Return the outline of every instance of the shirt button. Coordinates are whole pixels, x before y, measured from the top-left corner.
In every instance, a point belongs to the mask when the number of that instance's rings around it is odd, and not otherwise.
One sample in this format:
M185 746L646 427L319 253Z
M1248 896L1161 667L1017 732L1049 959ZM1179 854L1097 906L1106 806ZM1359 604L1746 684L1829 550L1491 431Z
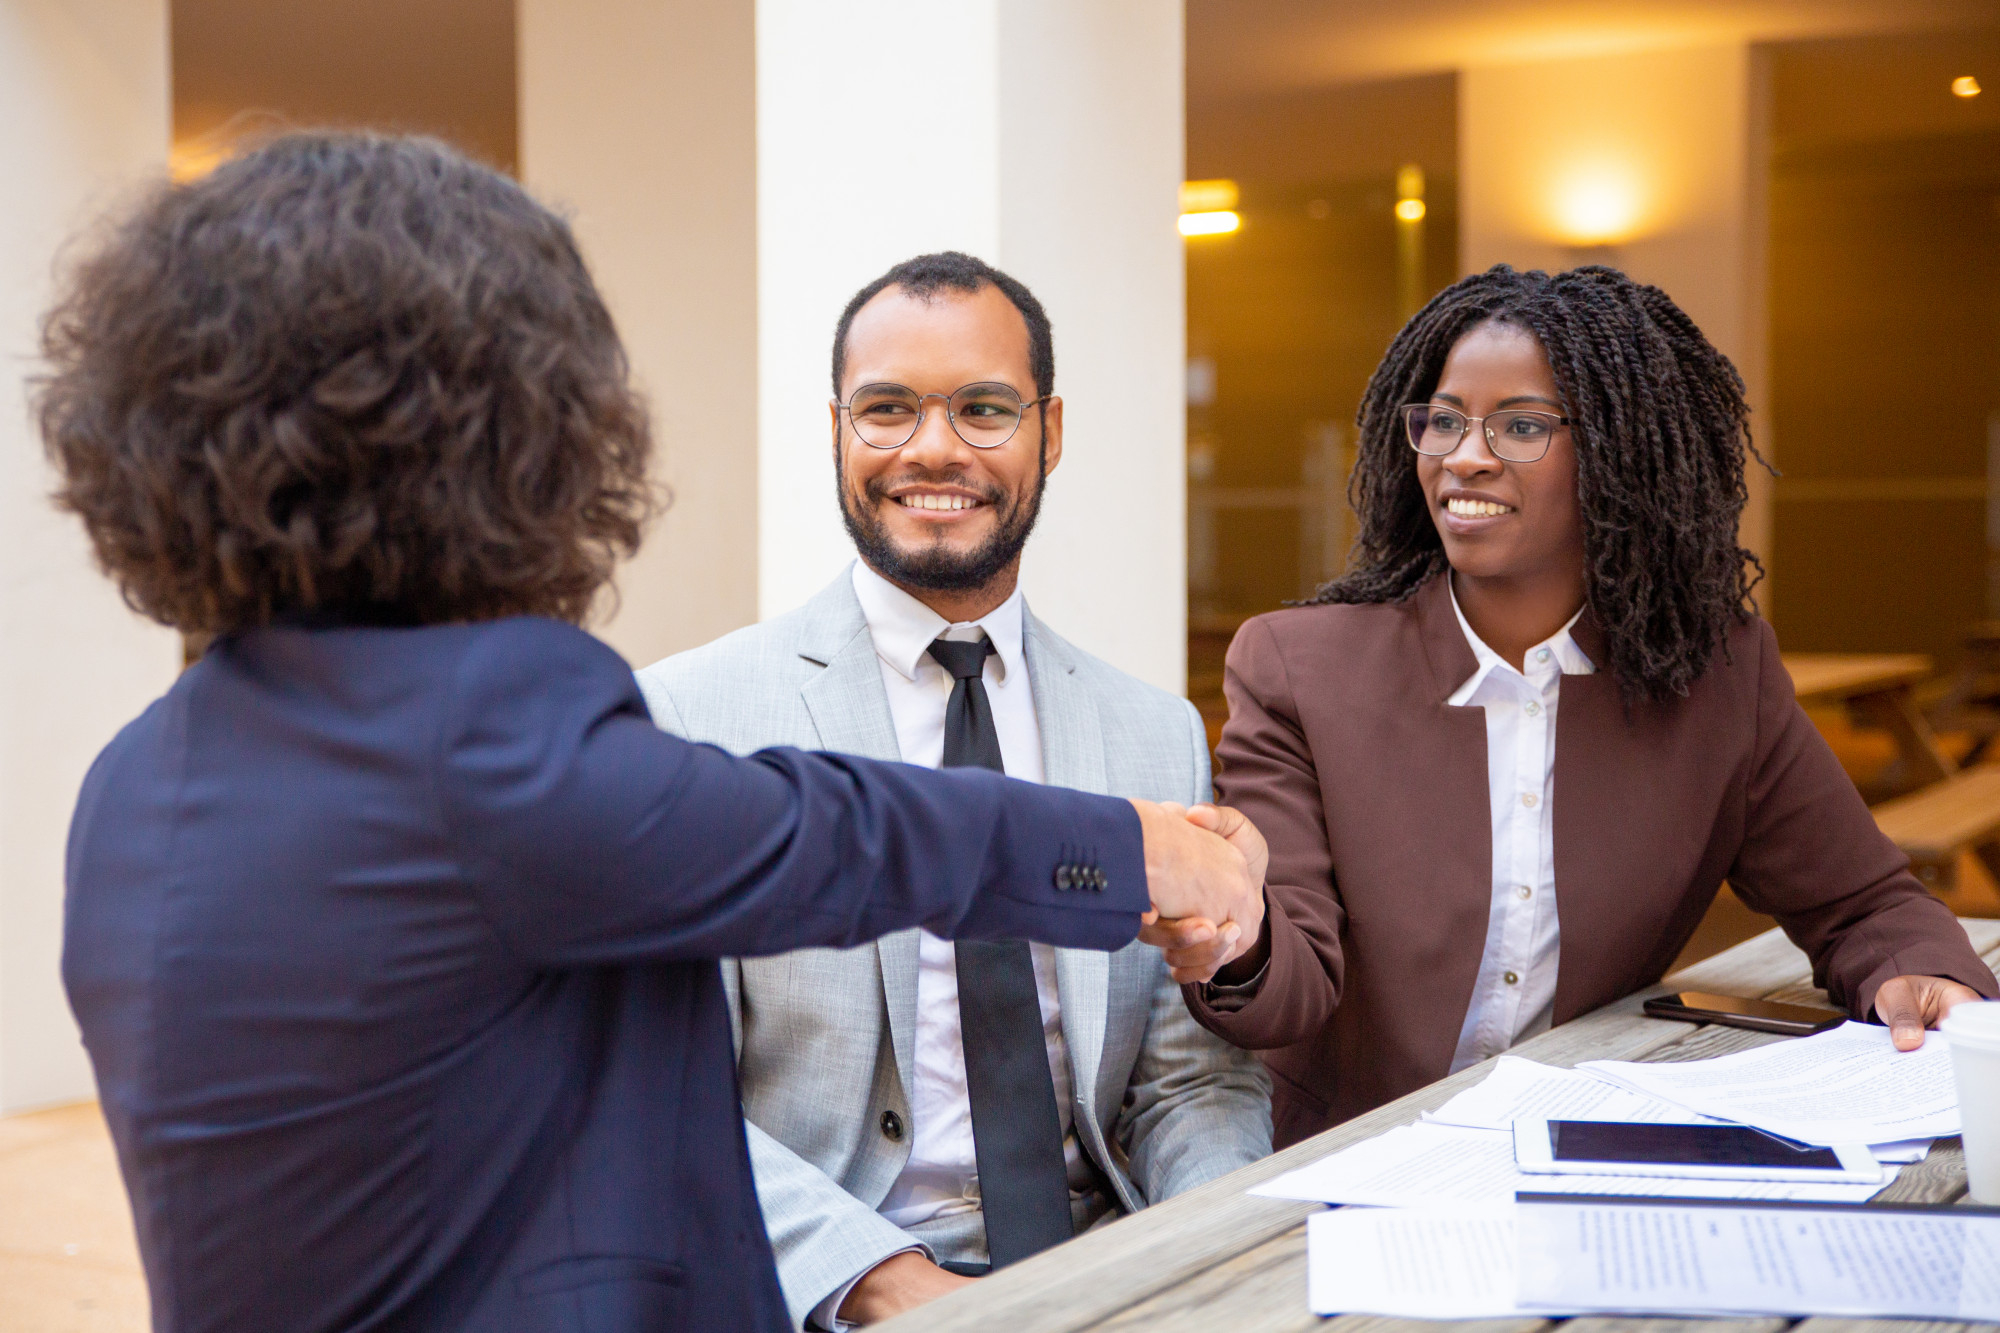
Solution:
M1532 887L1525 885L1518 885L1515 889L1516 896L1523 901L1531 899L1532 895Z
M894 1110L885 1110L881 1115L879 1123L882 1134L892 1142L900 1142L904 1133L903 1120Z
M1520 979L1516 972L1509 970L1503 974L1505 982L1509 985L1517 985Z
M1536 650L1535 660L1540 663L1546 663L1550 658L1551 654L1550 650L1546 648Z
M1540 703L1535 701L1531 701L1526 704L1524 711L1529 717L1539 716L1542 711Z
M1531 793L1524 793L1521 797L1521 802L1524 807L1532 809L1538 805L1539 801L1537 796Z

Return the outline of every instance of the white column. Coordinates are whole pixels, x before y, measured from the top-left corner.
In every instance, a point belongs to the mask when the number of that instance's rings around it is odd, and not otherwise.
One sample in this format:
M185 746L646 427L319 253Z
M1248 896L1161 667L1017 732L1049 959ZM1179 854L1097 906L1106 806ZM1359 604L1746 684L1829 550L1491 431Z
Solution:
M827 410L832 328L851 293L896 262L923 252L960 248L1016 275L1041 298L1054 324L1058 392L1066 399L1066 448L1025 563L1028 599L1059 632L1138 676L1179 693L1185 680L1184 267L1176 222L1183 147L1182 4L1166 0L757 0L759 359L758 606L766 618L801 604L853 556L837 512Z
M616 615L594 627L638 667L753 621L757 613L757 406L754 32L751 6L690 0L518 0L520 165L525 183L541 197L566 209L654 410L657 473L677 500L618 578Z
M169 139L167 18L164 0L0 0L0 173L8 199L0 211L0 470L0 852L0 1113L89 1096L90 1072L63 994L58 973L65 838L75 796L88 765L115 732L172 683L179 662L179 637L133 615L94 567L79 523L46 502L54 480L28 416L25 371L35 363L38 322L51 296L50 275L62 242L142 179L164 175Z
M1550 270L1593 262L1607 262L1667 291L1734 362L1747 382L1757 446L1772 458L1767 406L1765 261L1769 77L1753 47L1734 45L1468 68L1459 83L1461 256L1466 272L1478 272L1497 262ZM1741 541L1768 557L1771 495L1768 475L1753 465Z

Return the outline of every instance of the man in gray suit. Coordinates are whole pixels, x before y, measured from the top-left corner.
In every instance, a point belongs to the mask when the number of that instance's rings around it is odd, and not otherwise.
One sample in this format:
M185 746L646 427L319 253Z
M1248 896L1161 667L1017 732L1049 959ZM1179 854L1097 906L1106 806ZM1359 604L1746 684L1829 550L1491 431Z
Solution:
M725 964L757 1190L794 1320L828 1330L889 1317L1114 1215L1178 1194L1270 1152L1269 1079L1258 1061L1215 1040L1190 1019L1174 977L1204 976L1237 943L1236 928L1196 926L1169 955L1137 943L1112 956L1022 943L959 945L911 930L853 950L817 950ZM1053 355L1047 316L1023 285L969 256L941 253L904 262L855 295L835 332L832 422L839 500L862 559L798 611L648 667L639 681L661 727L743 753L782 744L932 765L980 764L1031 780L1188 806L1211 799L1207 738L1194 708L1070 646L1028 612L1017 585L1021 551L1062 450L1062 401L1052 395ZM1087 888L1089 849L1082 847L1066 872Z

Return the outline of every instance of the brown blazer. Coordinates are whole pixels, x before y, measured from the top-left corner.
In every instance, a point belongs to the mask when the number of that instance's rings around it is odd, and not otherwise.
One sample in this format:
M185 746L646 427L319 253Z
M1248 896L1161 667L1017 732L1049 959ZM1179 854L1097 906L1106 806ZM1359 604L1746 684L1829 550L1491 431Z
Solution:
M1225 686L1231 713L1218 749L1217 794L1252 818L1271 843L1267 921L1271 955L1260 988L1232 1012L1197 985L1185 989L1197 1021L1234 1044L1263 1051L1274 1074L1277 1145L1287 1145L1446 1075L1471 998L1486 937L1491 895L1491 834L1483 711L1444 702L1477 666L1439 577L1401 605L1326 605L1284 610L1249 620L1229 649ZM1658 980L1692 934L1725 877L1752 908L1774 915L1813 961L1815 980L1856 1017L1868 1016L1877 986L1899 973L1948 976L1992 997L1996 983L1949 912L1915 880L1798 704L1770 627L1760 620L1733 627L1718 658L1683 699L1625 707L1612 672L1563 677L1553 776L1555 879L1562 942L1553 1018L1559 1024ZM1606 662L1603 633L1586 612L1571 633L1592 661Z

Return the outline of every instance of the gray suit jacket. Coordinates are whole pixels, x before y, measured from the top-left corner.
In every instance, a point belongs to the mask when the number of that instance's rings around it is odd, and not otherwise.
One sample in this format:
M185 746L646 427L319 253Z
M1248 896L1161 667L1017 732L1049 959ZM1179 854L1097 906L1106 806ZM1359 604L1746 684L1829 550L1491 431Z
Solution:
M910 1135L884 1132L887 1111L910 1125L918 969L918 932L905 931L856 950L819 949L723 964L737 1037L739 1073L758 1193L794 1322L857 1273L919 1240L945 1259L984 1260L984 1236L977 1212L903 1232L875 1211L907 1160ZM1075 1128L1082 1148L1109 1181L1119 1211L1133 1212L1269 1154L1269 1078L1257 1060L1215 1039L1194 1024L1156 949L1135 943L1115 953L1056 951L1061 1018L1073 1074ZM780 744L896 760L899 746L871 640L849 571L795 612L656 663L637 677L656 721L665 729L742 753ZM1211 798L1204 728L1191 705L1118 671L1066 643L1029 613L1023 641L1050 783L1102 793L1187 803Z

